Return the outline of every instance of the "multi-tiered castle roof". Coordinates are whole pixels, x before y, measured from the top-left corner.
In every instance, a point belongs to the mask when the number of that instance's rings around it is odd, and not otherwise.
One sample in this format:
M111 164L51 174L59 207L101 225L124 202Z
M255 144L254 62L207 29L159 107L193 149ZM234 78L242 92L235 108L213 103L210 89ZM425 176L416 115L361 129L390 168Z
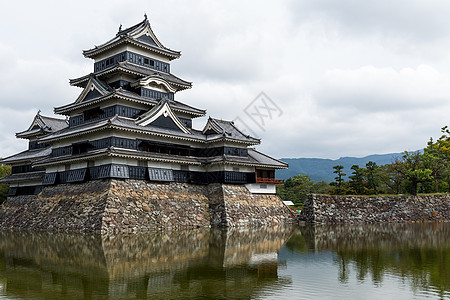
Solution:
M14 183L13 179L28 177L26 170L39 172L41 180L33 176L33 185L41 186L110 178L136 179L141 180L186 182L199 184L220 183L246 184L251 188L257 186L256 190L266 189L268 184L272 193L275 182L275 169L286 168L286 164L257 151L250 147L259 144L260 140L245 134L237 128L233 122L210 118L202 130L192 128L192 119L206 116L206 111L175 100L175 93L191 88L193 84L171 74L171 61L180 57L181 53L165 47L152 31L149 21L146 16L142 22L124 30L120 28L115 37L105 43L83 52L84 56L94 60L94 73L70 80L70 85L82 88L80 95L74 102L54 108L55 113L65 116L67 120L48 118L38 114L28 130L16 136L29 139L38 149L31 148L24 152L0 161L13 165L13 174L2 181L11 181L11 187L28 184L24 181ZM10 196L18 193L18 189L11 191Z

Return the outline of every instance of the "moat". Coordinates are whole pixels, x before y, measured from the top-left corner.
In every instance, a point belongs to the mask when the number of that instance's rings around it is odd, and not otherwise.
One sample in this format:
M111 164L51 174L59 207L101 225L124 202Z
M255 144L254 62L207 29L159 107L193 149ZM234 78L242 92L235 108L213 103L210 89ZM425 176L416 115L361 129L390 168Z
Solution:
M159 231L139 234L116 234L112 235L0 231L0 299L218 299L381 299L450 299L450 223L410 223L406 224L281 226L277 227L220 229L203 228L187 230Z

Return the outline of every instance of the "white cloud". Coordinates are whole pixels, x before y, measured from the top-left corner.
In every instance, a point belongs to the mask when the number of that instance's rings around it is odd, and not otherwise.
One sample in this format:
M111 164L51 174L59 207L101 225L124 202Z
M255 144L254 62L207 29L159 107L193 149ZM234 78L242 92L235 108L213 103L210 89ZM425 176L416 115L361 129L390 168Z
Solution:
M264 129L256 133L264 139L260 149L276 157L335 157L414 150L423 147L430 136L439 136L439 130L448 120L450 87L449 18L450 5L442 0L386 1L366 2L321 0L311 1L218 1L194 0L184 3L172 0L155 2L137 1L124 5L119 1L89 1L65 2L53 0L42 3L33 1L4 3L0 15L0 26L5 29L0 40L0 106L4 113L0 121L0 136L7 145L0 150L0 157L25 149L22 142L14 142L14 133L26 129L38 109L51 115L53 107L71 103L81 90L68 85L68 80L93 72L93 61L83 58L81 51L112 38L121 24L126 28L142 20L145 11L148 15L155 33L165 46L183 52L182 58L172 62L172 73L194 83L193 89L177 94L177 99L193 106L208 110L208 114L216 118L231 119L244 115L243 110L262 90L281 108L284 115L268 121ZM202 127L205 119L195 123Z
M376 68L372 66L366 66L352 70L331 70L326 72L323 80L318 82L313 93L319 105L324 106L345 108L354 113L369 114L376 112L385 111L389 112L428 108L445 105L450 94L450 88L448 84L450 76L445 76L431 66L421 65L416 68L405 68L397 71L392 68Z

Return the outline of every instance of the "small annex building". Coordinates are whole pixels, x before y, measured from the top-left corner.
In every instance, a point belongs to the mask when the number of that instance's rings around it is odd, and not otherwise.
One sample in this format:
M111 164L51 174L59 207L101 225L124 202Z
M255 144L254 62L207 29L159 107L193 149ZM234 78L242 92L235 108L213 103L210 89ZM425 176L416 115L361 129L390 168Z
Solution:
M287 164L258 151L254 147L260 144L260 139L244 134L233 122L210 117L202 129L192 128L193 119L206 116L206 111L176 100L175 94L192 87L192 83L173 75L171 71L171 62L180 57L181 53L166 47L157 39L146 16L143 21L126 29L121 28L111 40L83 52L84 57L94 60L93 72L84 76L70 80L70 84L81 89L80 95L73 102L56 107L54 111L60 118L47 117L38 113L27 130L17 133L16 137L30 140L28 150L1 160L0 163L12 165L12 174L0 180L0 182L10 184L8 197L38 194L46 187L108 179L130 179L149 182L165 183L185 183L202 185L221 184L245 185L250 194L275 194L275 184L283 181L275 179L275 170L287 168Z
M0 179L0 183L10 183L7 196L40 194L43 186L43 179L45 175L45 167L36 167L34 163L45 158L51 157L52 149L49 144L39 142L39 138L59 131L69 126L66 119L60 119L41 115L39 111L32 122L28 129L24 131L16 133L16 137L28 140L28 149L24 151L6 158L0 161L3 165L11 165L11 175L5 177Z

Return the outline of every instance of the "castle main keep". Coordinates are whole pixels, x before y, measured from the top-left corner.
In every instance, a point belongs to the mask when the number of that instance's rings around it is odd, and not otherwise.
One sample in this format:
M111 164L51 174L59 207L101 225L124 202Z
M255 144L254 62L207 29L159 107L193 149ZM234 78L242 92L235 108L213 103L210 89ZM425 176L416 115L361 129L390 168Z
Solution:
M141 197L152 197L151 192L154 186L158 198L164 194L161 184L178 191L171 194L169 189L166 194L175 199L184 193L178 188L182 185L205 197L205 207L209 220L187 225L198 226L214 223L228 226L227 222L217 217L216 208L221 207L226 216L226 205L216 191L223 196L226 191L235 191L241 199L248 197L249 206L253 200L264 195L274 200L273 204L289 215L288 211L275 194L275 184L281 182L275 178L275 169L288 168L286 164L256 150L254 146L260 144L260 140L245 134L232 122L209 117L202 129L193 129L192 120L206 115L206 111L176 100L177 92L192 88L192 83L171 74L171 62L181 56L180 52L169 49L158 40L146 16L143 21L126 29L121 28L111 40L83 52L84 57L94 60L93 72L84 76L70 80L71 85L82 89L80 94L74 102L54 108L54 112L64 118L47 117L38 113L27 130L17 133L16 137L30 140L28 150L3 159L0 163L12 165L12 174L0 180L10 184L7 200L3 209L12 203L27 203L48 197L57 202L61 185L74 192L72 198L77 198L77 189L98 184L104 190L111 190L111 183L115 187L132 182L138 185L145 184L144 190L148 188L149 194ZM160 220L158 227L164 227L164 221ZM134 196L126 194L127 202ZM182 208L186 205L191 200L185 199ZM213 215L220 219L211 221ZM238 217L234 223L239 224Z

